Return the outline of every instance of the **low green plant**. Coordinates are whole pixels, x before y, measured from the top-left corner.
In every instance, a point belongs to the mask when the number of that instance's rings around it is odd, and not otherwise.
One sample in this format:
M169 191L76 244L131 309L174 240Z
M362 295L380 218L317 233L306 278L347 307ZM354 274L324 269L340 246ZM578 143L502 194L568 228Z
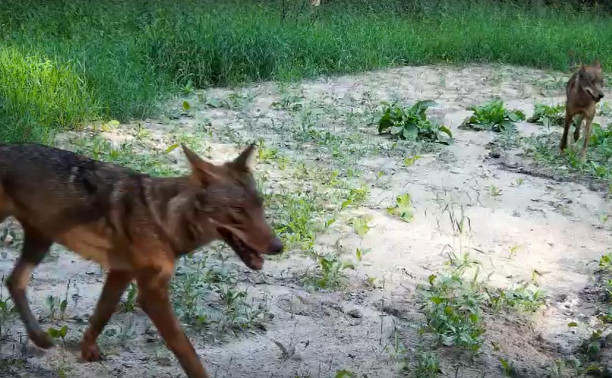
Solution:
M417 351L415 355L413 364L411 368L412 376L420 378L434 378L439 376L442 372L440 365L439 358L436 352L430 351L422 350L422 348Z
M242 288L238 279L237 268L232 264L225 263L219 249L208 252L212 255L216 255L214 259L209 256L199 259L189 255L181 260L171 286L174 307L179 318L184 322L194 327L201 332L206 331L210 332L215 336L225 337L229 334L245 330L258 328L268 320L268 311L264 302L250 302L246 290Z
M64 345L65 345L65 339L67 335L68 331L68 327L69 326L65 325L60 328L61 329L55 329L57 328L50 327L47 332L52 338L57 339L61 339Z
M5 336L8 330L7 325L11 323L16 317L17 311L10 298L5 298L0 294L0 340Z
M500 188L494 185L490 185L489 188L489 194L493 197L497 197L501 195L502 191Z
M412 206L412 202L410 194L406 193L396 197L395 205L387 208L388 214L396 216L406 222L411 222L414 217L414 211Z
M46 297L46 301L49 313L49 320L55 320L59 311L59 319L64 319L67 306L68 302L67 297L62 300L58 297L51 295Z
M517 372L513 362L507 360L502 357L499 357L500 365L504 376L509 377L513 377L517 376Z
M337 254L330 253L326 254L314 254L317 263L314 274L306 276L306 283L311 285L319 289L334 289L340 287L346 277L344 271L348 269L354 269L354 264L347 261L341 261Z
M511 289L503 289L499 288L492 290L485 288L485 291L487 295L487 301L494 311L509 308L532 312L536 311L545 304L545 293L534 285L528 282Z
M305 251L311 251L314 245L316 233L321 228L317 220L320 210L315 197L311 194L282 194L276 193L266 197L266 205L270 212L274 214L272 223L276 232L286 245L287 248L299 248Z
M271 107L274 109L292 111L297 111L303 108L302 98L297 96L290 95L282 96L280 100L271 104Z
M137 294L137 285L133 282L128 286L126 299L121 303L121 307L124 312L132 312L135 310Z
M478 282L474 279L467 282L464 277L465 268L454 269L450 274L430 275L428 281L429 285L420 287L422 304L421 309L426 317L426 325L425 330L433 333L437 336L440 343L446 346L457 346L466 348L473 351L478 351L483 343L482 336L485 331L482 321L482 311L486 298L478 287Z
M369 231L370 229L369 222L371 217L363 215L365 216L361 216L353 218L349 221L349 223L352 227L356 234L360 236L361 237L365 236Z
M460 128L474 129L480 131L489 131L500 132L515 128L515 122L525 120L525 114L519 110L509 110L505 108L503 101L499 99L495 99L482 105L469 107L469 110L473 110L473 114L465 119Z
M555 106L551 106L543 104L535 104L534 114L526 120L528 122L543 125L548 127L553 126L560 126L564 124L565 116L565 106L561 104Z
M427 119L426 112L428 108L435 105L435 101L425 100L416 103L409 108L404 108L393 104L383 103L382 115L378 122L378 133L388 133L395 137L400 139L414 141L421 140L448 145L452 142L452 134L449 128L431 121Z
M370 191L369 186L365 184L357 188L350 188L346 199L341 203L341 210L349 206L357 206L363 204L367 199L369 195Z

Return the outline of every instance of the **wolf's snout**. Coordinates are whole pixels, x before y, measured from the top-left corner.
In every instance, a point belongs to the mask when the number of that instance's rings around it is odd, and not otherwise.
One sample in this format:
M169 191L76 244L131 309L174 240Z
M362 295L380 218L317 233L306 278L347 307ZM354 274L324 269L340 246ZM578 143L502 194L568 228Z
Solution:
M604 95L603 93L600 93L598 97L599 100L603 99Z
M282 253L283 249L283 245L281 241L277 238L275 237L271 242L268 248L268 254L274 255Z

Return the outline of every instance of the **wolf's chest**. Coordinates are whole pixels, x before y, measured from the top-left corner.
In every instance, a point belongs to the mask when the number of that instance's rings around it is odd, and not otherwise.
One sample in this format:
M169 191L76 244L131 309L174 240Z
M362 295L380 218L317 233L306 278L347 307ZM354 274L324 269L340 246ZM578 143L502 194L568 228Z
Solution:
M61 244L86 259L94 261L106 268L129 268L131 265L127 256L128 251L120 251L114 243L112 231L100 224L92 224L88 225L80 225L72 228L63 233L57 238L57 242Z

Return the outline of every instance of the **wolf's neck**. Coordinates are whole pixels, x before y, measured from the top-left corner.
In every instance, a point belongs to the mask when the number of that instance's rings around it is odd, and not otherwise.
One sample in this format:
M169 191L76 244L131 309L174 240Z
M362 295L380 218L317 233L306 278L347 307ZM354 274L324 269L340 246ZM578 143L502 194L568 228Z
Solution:
M177 257L186 254L207 243L213 238L212 233L205 225L200 225L195 218L195 197L190 189L189 177L178 177L174 178L150 178L149 184L145 186L145 195L150 213L159 230L165 237L171 245Z

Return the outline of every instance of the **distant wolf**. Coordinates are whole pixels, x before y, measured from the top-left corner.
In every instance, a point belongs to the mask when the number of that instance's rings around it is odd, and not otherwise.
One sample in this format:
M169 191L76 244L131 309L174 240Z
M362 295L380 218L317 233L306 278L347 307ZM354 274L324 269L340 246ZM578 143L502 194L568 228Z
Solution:
M257 190L250 163L255 146L250 144L236 159L217 165L206 161L183 145L183 149L190 166L190 175L184 177L162 178L149 176L115 165L90 159L65 150L34 144L0 144L0 221L11 215L19 221L24 231L24 242L20 257L6 283L13 301L31 340L41 348L51 348L52 342L29 307L26 291L33 269L41 262L53 243L61 244L85 258L95 261L109 270L102 292L81 343L81 355L84 360L95 361L101 358L96 339L114 312L123 293L132 280L137 282L139 302L189 377L208 377L207 373L180 325L172 309L169 294L169 286L177 258L217 239L224 240L250 269L259 270L263 267L263 254L280 254L284 247L265 219L263 202Z
M566 86L566 111L563 135L560 145L562 153L567 146L569 129L574 117L577 115L580 117L575 127L574 136L574 141L578 140L580 136L580 130L584 122L584 140L581 152L581 157L585 159L591 132L591 127L596 111L596 104L604 97L603 90L603 78L602 65L598 60L594 64L585 66L581 64L580 69L571 76Z

